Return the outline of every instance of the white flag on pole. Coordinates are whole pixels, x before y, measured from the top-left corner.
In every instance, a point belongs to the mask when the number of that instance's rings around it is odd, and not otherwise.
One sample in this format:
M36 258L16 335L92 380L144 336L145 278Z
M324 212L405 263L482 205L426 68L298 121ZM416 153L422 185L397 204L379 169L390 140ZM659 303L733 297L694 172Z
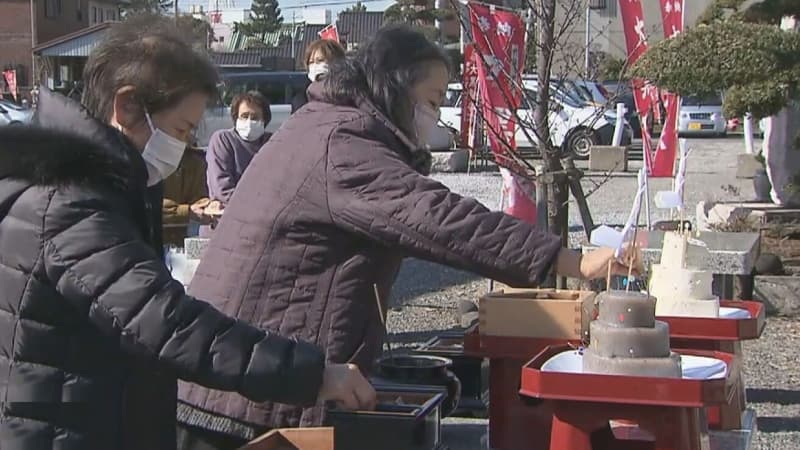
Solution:
M620 258L624 245L633 239L634 232L638 224L639 213L642 205L643 197L646 191L646 179L647 175L646 168L642 167L638 173L638 187L628 219L622 231L615 230L610 227L603 225L592 231L590 242L594 245L615 248L615 257Z
M661 209L668 209L675 208L679 210L683 208L683 192L685 183L686 163L690 151L689 151L686 139L680 139L679 162L678 168L675 179L674 187L672 191L660 191L656 194L655 199L656 206Z

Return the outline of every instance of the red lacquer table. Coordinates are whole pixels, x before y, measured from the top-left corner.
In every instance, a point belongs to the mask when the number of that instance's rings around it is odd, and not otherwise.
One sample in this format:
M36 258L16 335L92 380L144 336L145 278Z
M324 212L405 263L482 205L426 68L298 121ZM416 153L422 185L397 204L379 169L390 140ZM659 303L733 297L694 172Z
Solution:
M552 357L571 348L563 345L547 347L522 368L520 394L526 397L542 399L552 412L552 422L548 450L616 450L638 448L648 448L656 450L702 450L708 447L708 431L703 409L709 406L729 403L735 394L739 371L733 355L717 351L677 350L681 354L712 357L726 362L728 368L723 378L705 380L620 376L542 371L542 365ZM592 440L593 433L607 429L610 420L624 420L634 422L646 433L629 432L629 436L623 438L611 436L603 441Z

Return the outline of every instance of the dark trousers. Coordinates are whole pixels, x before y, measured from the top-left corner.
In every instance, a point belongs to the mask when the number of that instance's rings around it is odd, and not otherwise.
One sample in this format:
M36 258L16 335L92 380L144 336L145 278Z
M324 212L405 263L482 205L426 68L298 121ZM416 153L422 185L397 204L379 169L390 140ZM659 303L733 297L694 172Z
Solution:
M177 450L235 450L245 445L248 441L237 437L222 433L206 430L201 428L178 424L177 429Z

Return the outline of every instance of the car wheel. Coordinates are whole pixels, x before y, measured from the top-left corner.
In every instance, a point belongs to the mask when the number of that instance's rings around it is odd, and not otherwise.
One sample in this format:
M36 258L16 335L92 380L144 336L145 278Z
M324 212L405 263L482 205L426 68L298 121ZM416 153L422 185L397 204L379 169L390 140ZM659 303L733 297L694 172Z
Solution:
M592 147L598 143L598 139L596 135L592 130L585 128L581 128L571 133L567 141L566 149L575 157L581 159L587 159L590 155Z
M18 126L23 125L23 123L18 121L13 121L9 123L8 126Z

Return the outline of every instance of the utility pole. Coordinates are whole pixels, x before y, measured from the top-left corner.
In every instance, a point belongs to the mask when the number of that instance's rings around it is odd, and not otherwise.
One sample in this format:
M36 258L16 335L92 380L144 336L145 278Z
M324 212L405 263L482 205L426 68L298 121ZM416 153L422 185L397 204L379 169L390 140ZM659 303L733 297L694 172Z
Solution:
M592 7L591 2L587 2L587 6L585 11L586 15L585 24L585 77L587 80L591 78L590 75L590 70L591 52L590 48L591 44L591 15Z

